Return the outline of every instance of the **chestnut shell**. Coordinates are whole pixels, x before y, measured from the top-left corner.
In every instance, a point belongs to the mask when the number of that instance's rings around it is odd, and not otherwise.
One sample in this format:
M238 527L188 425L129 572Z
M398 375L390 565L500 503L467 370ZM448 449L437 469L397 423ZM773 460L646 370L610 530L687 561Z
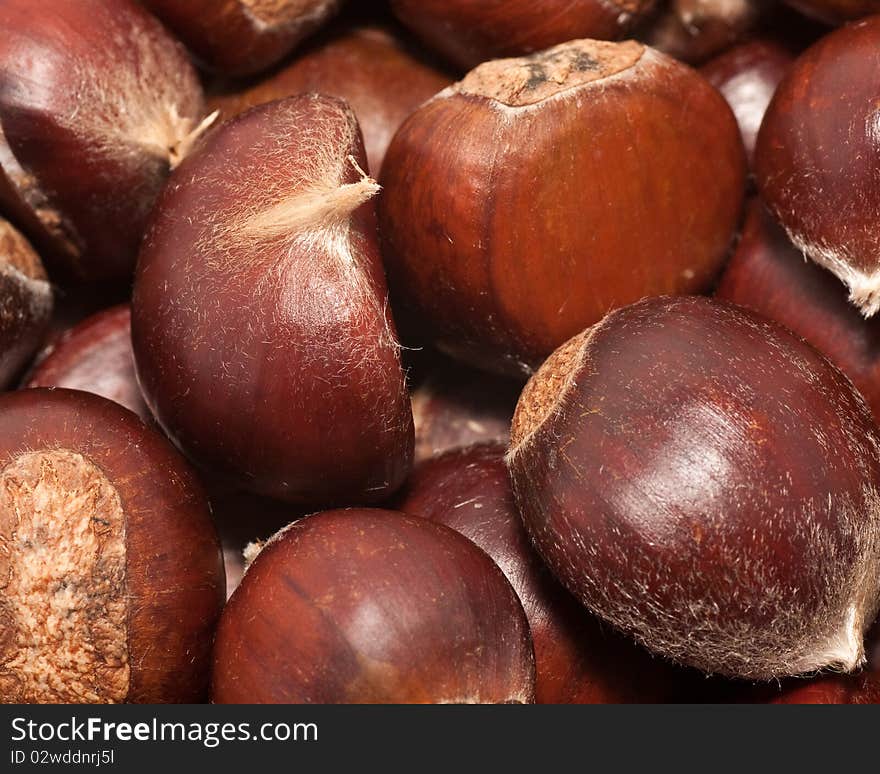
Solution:
M497 566L479 549L455 531L429 521L385 510L352 509L325 512L301 519L280 532L263 547L224 609L214 649L213 700L218 703L485 703L531 702L534 694L534 659L528 624L515 593Z
M204 491L195 475L166 439L142 423L134 414L108 400L85 392L62 389L30 389L0 395L0 471L21 454L68 449L96 465L119 494L125 518L125 597L127 605L129 684L126 702L202 702L207 695L210 654L214 631L224 600L224 578L222 557Z
M817 351L778 325L732 305L695 297L650 299L611 313L598 325L564 345L544 365L524 391L515 415L508 461L518 506L538 551L559 579L596 612L657 652L710 673L760 679L812 671L827 665L850 670L862 662L862 635L874 618L880 598L880 439L869 410L848 379Z

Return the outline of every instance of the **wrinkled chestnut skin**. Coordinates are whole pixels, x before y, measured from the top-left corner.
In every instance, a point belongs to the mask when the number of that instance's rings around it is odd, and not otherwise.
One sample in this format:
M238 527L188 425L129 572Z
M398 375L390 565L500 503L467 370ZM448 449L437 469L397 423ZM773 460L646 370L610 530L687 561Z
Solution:
M868 317L880 309L880 236L875 226L880 216L880 181L873 171L880 162L880 138L877 133L875 107L880 97L880 85L874 76L880 66L880 17L860 21L829 34L800 56L780 85L768 109L758 137L755 154L755 172L761 196L792 239L813 260L836 274L850 288L852 302Z
M778 85L793 62L795 57L786 47L770 39L758 39L737 45L705 64L700 70L708 81L719 90L731 107L738 123L748 158L752 159L758 131L765 112Z
M650 295L700 292L709 286L721 266L739 218L745 186L745 156L734 117L719 93L691 69L636 43L613 44L578 41L527 60L521 71L537 73L526 89L504 102L466 85L491 65L485 65L411 114L391 142L383 167L379 212L386 269L402 327L413 328L439 348L479 368L524 376L564 341L614 308ZM554 96L523 106L531 90L544 91L561 78L578 78L633 53L639 59L618 74L569 88L559 85ZM570 69L558 60L571 57Z
M846 377L814 349L776 324L740 308L704 298L653 298L618 311L553 354L526 388L515 415L508 458L517 504L537 549L556 576L590 608L659 653L711 673L757 679L810 672L830 664L849 671L861 662L863 632L874 619L878 603L880 548L880 437L867 407Z
M63 389L31 389L0 395L0 470L21 453L63 448L78 453L98 466L118 492L125 514L126 565L125 582L128 605L128 649L131 668L128 703L203 702L207 695L212 638L224 599L224 575L220 548L203 488L194 473L168 441L119 405L89 393Z
M501 378L459 365L445 358L436 357L427 375L412 391L412 404L415 432L415 461L419 462L446 451L482 442L497 441L506 443L509 438L510 425L522 385L518 382Z
M845 21L858 19L873 14L880 13L880 1L876 0L785 0L788 4L806 14L828 23L841 23Z
M276 535L259 554L225 608L217 633L211 693L215 703L504 703L532 701L534 692L534 659L528 625L520 603L503 574L485 554L457 532L426 520L384 510L355 509L323 512L300 520Z
M113 401L136 413L143 420L148 421L152 418L140 392L135 372L130 333L131 317L129 304L123 304L97 313L68 330L44 352L26 379L24 387L61 387L94 393Z
M638 37L653 47L684 62L698 64L723 51L741 39L759 23L762 11L767 4L765 0L668 0L664 7L640 29Z
M880 420L880 319L865 320L848 301L845 288L832 274L806 260L769 216L759 201L755 200L750 205L739 244L722 277L716 293L717 297L754 310L782 324L821 351L850 378L866 400L876 419Z
M0 6L0 121L3 130L0 139L0 205L24 229L65 280L129 280L149 212L177 156L185 152L204 114L203 93L184 49L153 18L132 0L6 0Z
M398 19L432 48L463 69L469 69L487 60L531 53L575 38L618 39L653 7L655 0L545 0L539 3L532 0L408 0L391 0L391 8Z
M236 115L253 106L304 92L316 92L345 99L354 111L361 128L370 169L379 173L387 146L400 124L422 103L447 86L451 80L442 72L417 58L389 31L380 27L367 26L339 31L318 41L287 65L242 91L220 94L209 100L209 109L219 109L223 118Z
M200 465L254 493L304 505L378 502L400 486L411 466L413 442L412 415L386 295L372 206L368 201L350 211L352 191L370 187L348 158L366 164L353 113L339 100L311 94L260 106L216 129L174 174L158 205L140 257L132 307L132 337L139 380L148 406L167 433ZM295 225L288 210L279 230L265 220L292 202ZM260 224L259 237L247 231ZM316 167L320 180L310 181Z
M397 506L401 511L427 518L455 529L483 549L506 574L524 606L534 642L537 674L536 697L537 703L600 703L661 702L671 700L683 673L643 650L596 620L555 580L531 546L515 505L503 456L506 447L496 444L481 444L465 449L453 450L423 463L414 471Z
M337 12L341 4L341 0L225 0L143 0L144 4L177 34L206 66L230 75L252 75L278 62Z
M47 332L53 309L53 293L40 259L26 239L9 223L0 217L0 389L4 389L16 379L41 344Z

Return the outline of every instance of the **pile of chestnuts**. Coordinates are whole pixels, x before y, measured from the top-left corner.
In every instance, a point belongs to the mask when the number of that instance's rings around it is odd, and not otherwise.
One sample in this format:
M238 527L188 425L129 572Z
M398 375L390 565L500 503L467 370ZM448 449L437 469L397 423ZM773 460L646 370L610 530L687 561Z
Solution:
M0 0L0 702L442 703L880 702L880 69L880 2L870 0L465 0Z

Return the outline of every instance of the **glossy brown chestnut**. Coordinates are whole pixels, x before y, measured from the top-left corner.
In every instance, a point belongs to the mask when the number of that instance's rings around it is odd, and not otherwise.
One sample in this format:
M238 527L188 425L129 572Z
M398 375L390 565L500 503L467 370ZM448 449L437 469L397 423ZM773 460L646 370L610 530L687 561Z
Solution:
M399 487L411 466L413 443L412 416L378 248L372 198L379 187L360 168L366 163L356 120L347 105L336 98L308 95L260 106L216 129L177 170L161 198L138 264L132 309L132 334L138 374L147 404L164 429L198 463L256 493L302 504L378 502Z
M187 45L207 67L232 75L247 75L256 73L280 61L302 41L338 12L343 0L142 0L147 7L167 24Z
M282 530L264 546L225 608L218 630L214 654L212 699L218 703L524 703L534 700L534 658L527 620L513 590L498 567L476 546L453 530L427 520L384 510L353 509L325 512L305 518Z
M862 637L880 604L880 435L862 398L842 373L814 349L779 326L747 310L701 297L650 299L615 312L556 351L526 387L514 418L508 462L519 509L539 552L555 574L594 611L660 654L711 673L758 679L809 672L827 666L850 671L863 661Z
M537 703L616 703L669 701L675 694L684 673L632 643L599 622L556 581L531 546L515 505L504 458L505 447L498 444L483 444L451 451L420 464L409 480L398 509L450 526L478 545L498 564L517 592L528 619L534 643L537 675L536 697Z
M4 0L0 6L0 123L0 204L68 276L88 280L129 279L147 216L167 176L206 126L201 86L182 46L172 39L159 23L131 0Z
M253 106L304 92L316 92L345 99L354 111L361 128L370 169L378 174L389 142L404 119L422 103L447 86L451 79L442 72L413 55L397 36L378 26L363 26L341 30L318 41L289 64L243 91L220 94L208 101L210 109L220 109L222 117L234 116Z
M880 16L859 22L831 33L801 55L778 88L759 132L755 155L755 172L761 195L796 246L803 250L812 260L837 275L850 290L850 299L867 318L880 310L880 233L876 227L880 214L880 180L874 171L880 160L880 120L875 108L880 101L880 84L874 76L880 66Z
M808 15L829 23L840 23L845 21L858 19L870 15L880 13L880 0L784 0L790 5Z
M829 358L851 379L868 403L876 419L880 420L880 319L865 320L848 301L846 289L833 275L811 262L788 240L784 232L769 216L760 202L756 200L750 204L739 244L721 279L715 296L754 310L782 324L806 340Z
M429 373L412 392L412 405L415 433L415 461L422 461L445 451L482 442L497 441L506 443L509 438L510 425L522 385L518 382L512 381L461 366L444 358L438 358Z
M703 66L701 71L708 81L719 90L731 107L738 123L748 158L752 159L758 131L767 108L778 85L794 61L794 55L788 48L770 39L755 39L735 46Z
M40 346L47 330L53 309L53 293L40 259L26 239L7 221L0 217L0 389L4 389L19 376L21 371Z
M169 443L130 412L103 398L79 391L34 389L0 395L0 630L0 701L33 703L190 702L204 700L208 685L209 657L214 630L223 602L223 569L219 547L204 492L193 473Z
M765 0L669 0L656 16L645 24L638 37L646 43L677 59L694 64L702 62L732 46L758 24L763 9L768 5Z
M535 0L412 0L391 0L391 8L399 20L435 50L463 69L469 69L490 59L527 54L577 38L618 39L651 10L656 0Z
M25 381L25 387L60 387L85 391L100 395L121 405L137 414L142 420L151 420L151 415L142 397L135 372L131 341L131 317L129 305L123 304L97 313L68 330L43 353Z
M481 368L525 375L561 343L614 308L651 294L696 292L705 289L719 270L740 215L745 179L744 153L734 117L720 94L693 70L635 42L574 41L531 57L486 63L411 114L391 142L383 167L380 221L386 265L396 303L440 348Z

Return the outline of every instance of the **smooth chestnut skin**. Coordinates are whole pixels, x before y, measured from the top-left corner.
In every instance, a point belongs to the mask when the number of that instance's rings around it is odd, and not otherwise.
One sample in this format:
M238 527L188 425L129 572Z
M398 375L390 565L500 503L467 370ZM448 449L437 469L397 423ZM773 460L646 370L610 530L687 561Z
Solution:
M880 437L867 406L846 377L813 348L778 325L744 309L701 297L649 299L615 312L559 349L527 385L514 418L508 462L517 503L535 546L556 576L591 609L659 654L710 673L761 680L831 667L851 671L863 661L862 635L874 619L880 598Z
M744 306L780 323L806 340L838 366L853 382L867 402L876 419L880 420L880 319L865 320L848 301L845 288L833 275L809 261L787 238L784 232L769 216L761 203L757 199L750 204L739 244L720 281L716 297Z
M880 180L873 171L880 162L880 135L877 130L876 104L880 101L880 85L874 76L880 66L880 17L864 20L831 33L801 55L777 89L759 133L755 153L755 172L762 198L797 247L804 251L812 260L835 274L849 288L851 300L867 318L880 310L880 235L875 227L880 215Z
M756 27L767 4L765 0L669 0L654 17L645 24L637 37L653 47L677 59L693 64L699 64L729 48Z
M209 108L220 110L222 118L234 116L256 105L304 92L316 92L345 99L354 111L362 131L369 169L379 172L389 142L406 117L422 103L449 85L452 80L441 71L413 55L397 36L379 26L359 26L338 31L317 41L287 65L242 91L233 91L217 95L209 100Z
M430 521L386 510L352 509L323 512L295 522L272 538L257 556L224 610L215 643L212 696L215 703L524 703L533 701L535 680L533 651L528 625L517 596L498 567L475 545L455 531Z
M302 41L338 12L342 0L142 0L190 49L206 67L231 75L252 75L280 61Z
M224 598L223 560L203 489L190 468L169 443L130 412L103 398L79 391L34 389L0 395L0 543L3 559L0 566L0 700L7 702L196 702L206 699L211 643Z
M68 330L43 353L25 381L25 387L60 387L85 391L100 395L121 405L137 414L142 420L150 421L152 417L144 401L136 378L131 341L131 316L129 304L122 304L95 314Z
M0 217L0 389L4 389L15 380L42 343L47 331L53 310L53 292L40 258L26 239L7 221Z
M621 37L653 8L655 0L519 0L482 0L478 3L471 0L391 0L391 9L398 19L429 46L466 71L487 60L529 54L575 38L616 39Z
M138 376L147 404L166 432L200 465L254 493L304 505L377 502L393 493L410 471L413 445L412 416L379 254L372 198L378 186L358 169L366 164L356 120L347 105L335 98L307 95L261 106L217 128L174 174L158 205L140 257L132 306L132 335Z
M640 703L669 701L675 695L683 674L602 624L579 604L555 579L532 548L516 508L504 459L505 445L488 443L450 451L423 463L413 473L398 504L399 510L439 522L463 534L486 552L504 572L523 604L534 642L537 674L536 697L537 703Z
M784 0L791 6L808 15L831 24L837 24L847 21L858 19L873 14L880 13L880 1L876 0Z
M412 391L412 405L415 433L415 461L419 462L446 451L482 442L497 441L506 443L509 438L510 424L521 389L521 383L501 378L459 365L445 358L437 357L427 375Z
M698 292L706 289L720 269L739 218L745 186L745 157L734 116L720 94L693 70L635 42L574 41L529 58L486 63L421 107L403 124L390 145L383 168L379 213L384 256L394 299L406 322L444 351L484 369L525 376L563 342L614 308L648 295Z
M129 280L149 212L170 171L205 128L202 88L182 46L165 31L159 22L130 0L6 0L0 4L0 26L4 31L0 45L0 179L0 203L68 280Z
M738 123L748 158L752 161L758 131L767 108L778 85L796 58L787 47L771 39L756 39L737 45L705 64L701 69L702 74L725 98L733 111Z

